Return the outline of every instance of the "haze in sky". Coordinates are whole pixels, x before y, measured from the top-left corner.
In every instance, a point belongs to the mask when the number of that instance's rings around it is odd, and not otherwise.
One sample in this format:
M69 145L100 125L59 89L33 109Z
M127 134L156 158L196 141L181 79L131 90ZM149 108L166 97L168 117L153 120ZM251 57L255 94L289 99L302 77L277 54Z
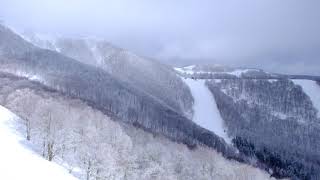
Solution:
M264 68L269 71L299 74L311 74L320 75L320 1L316 0L233 0L163 0L159 1L149 0L23 0L1 0L0 13L0 19L6 24L21 30L29 30L46 34L56 34L68 36L86 36L103 38L118 46L128 49L141 55L151 57L165 62L185 64L192 63L216 63L235 66Z

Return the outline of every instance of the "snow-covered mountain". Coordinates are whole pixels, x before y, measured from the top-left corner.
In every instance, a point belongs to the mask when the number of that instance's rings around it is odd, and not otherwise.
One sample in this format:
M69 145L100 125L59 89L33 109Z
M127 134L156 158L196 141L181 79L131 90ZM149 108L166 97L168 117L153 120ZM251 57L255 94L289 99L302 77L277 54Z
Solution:
M150 132L163 134L173 140L184 143L191 147L195 147L198 143L204 144L210 147L216 147L219 152L223 152L225 156L232 157L238 156L235 152L232 147L226 145L224 141L215 134L206 129L202 128L168 105L155 96L146 92L142 89L127 82L100 68L84 64L53 51L38 48L28 43L8 29L3 27L3 36L12 38L6 42L0 41L0 46L4 49L14 49L19 42L26 44L26 49L23 49L22 53L15 54L10 51L3 54L0 59L0 67L2 72L9 73L19 76L26 77L30 80L36 81L54 90L72 97L81 99L107 114L146 130ZM177 79L183 83L181 78L175 75ZM190 89L186 89L187 93Z
M92 65L101 68L116 77L155 97L172 108L176 111L188 117L192 116L191 107L192 98L188 89L182 81L176 75L175 71L170 67L149 58L141 57L127 50L113 46L105 40L94 38L71 38L59 36L47 35L42 35L30 32L28 33L21 33L22 37L31 43L39 47L56 51L71 58L75 59L83 63Z
M92 108L120 123L143 130L156 136L167 137L166 142L175 141L173 142L182 143L184 148L191 149L199 148L205 146L212 148L216 151L221 153L224 158L234 159L249 162L247 158L237 153L234 148L226 144L224 140L212 132L198 125L187 118L181 113L162 101L154 95L148 93L140 87L135 86L101 68L85 64L54 51L42 49L27 42L9 29L0 25L0 35L5 41L0 38L0 67L2 79L1 86L3 93L9 93L18 89L32 89L42 95L43 90L55 93L54 97L58 98L60 94L65 98L78 99ZM15 111L19 116L23 116L26 121L27 132L26 138L31 140L34 136L36 146L41 150L37 151L49 160L54 160L56 156L55 153L60 152L68 145L72 145L80 139L77 137L67 138L69 134L63 134L63 133L76 131L80 137L86 137L87 135L84 131L83 127L92 127L87 125L83 121L87 122L90 119L96 119L96 117L87 117L87 112L79 118L81 122L72 124L72 127L81 127L70 131L69 126L70 119L69 114L63 116L63 111L55 111L54 106L47 106L45 104L35 109L27 109L35 107L35 101L29 101L21 99L15 103L23 103ZM100 176L102 169L107 170L112 164L103 165L101 170L100 165L94 169L95 173L92 175L93 160L85 156L80 156L80 163L71 159L69 163L75 163L82 166L90 171L85 171L88 176ZM99 147L105 144L98 139L99 146L93 150L85 146L82 152L78 152L82 155L92 155L96 158L102 156L105 152L95 151L97 149L109 150L109 148ZM30 120L45 126L36 131L36 136L32 135ZM8 106L15 101L7 96L2 96L3 104ZM105 138L104 130L100 131L94 128L95 137ZM96 139L90 139L92 134L88 134L88 138L84 138L85 141L91 142ZM72 106L77 106L77 103L63 107L64 112ZM36 116L36 111L43 107L48 107ZM22 95L26 95L27 98L32 97L32 94L22 91ZM59 129L64 130L62 134L56 133ZM180 77L175 75L179 82L183 83ZM20 93L12 96L15 97L21 97ZM192 98L190 94L189 103L192 104ZM113 143L115 135L110 137ZM61 136L62 136L57 143L56 138ZM185 84L187 94L190 93ZM67 150L75 150L72 146ZM96 128L104 124L100 123ZM86 143L80 143L81 147ZM128 172L124 170L126 177ZM143 164L142 170L146 169ZM22 82L17 84L14 81ZM74 151L71 154L77 155ZM116 163L123 163L116 160ZM134 166L141 166L134 163ZM119 177L113 174L112 177ZM63 153L59 155L65 157ZM178 174L182 172L178 169ZM142 143L141 147L145 148ZM100 162L101 160L93 159Z
M227 130L228 136L233 138L233 142L239 151L250 156L263 163L267 166L272 169L274 176L279 177L291 177L301 179L318 179L320 175L315 169L320 169L318 162L320 159L319 135L320 125L319 112L320 92L319 77L315 76L305 76L273 74L264 72L261 70L238 68L219 70L212 68L208 71L194 65L175 69L185 80L192 92L200 87L205 80L206 88L209 89L214 97L213 100L217 106L218 112L213 112L216 108L204 103L203 105L211 109L210 115L221 115L208 121L221 131ZM203 94L207 94L203 92L199 95L193 94L195 98L195 103L200 99L210 99ZM208 117L209 112L204 106L200 111ZM224 126L215 124L218 119L222 119ZM261 75L254 74L250 72L259 72ZM212 131L219 135L217 130ZM203 125L209 128L211 125ZM205 120L204 116L201 120Z
M53 156L51 160L59 163L65 167L74 175L80 179L130 179L135 180L146 179L166 179L170 180L183 179L229 179L233 180L261 179L274 179L266 172L250 165L227 159L214 149L202 145L192 149L181 143L169 139L161 134L150 133L136 126L118 121L83 101L60 93L33 81L7 74L0 74L0 104L22 117L17 123L21 125L20 133L26 137L30 135L29 143L33 144L32 148L46 159L50 159L51 151Z
M75 176L81 179L267 179L271 176L278 178L307 179L319 179L320 126L318 96L320 78L315 76L286 75L269 73L259 69L226 67L221 65L194 65L175 69L152 60L140 57L126 50L112 46L104 40L32 35L21 37L7 28L0 25L0 104L21 117L18 121L23 128L19 130L32 145L33 150L45 158L60 164L65 167Z

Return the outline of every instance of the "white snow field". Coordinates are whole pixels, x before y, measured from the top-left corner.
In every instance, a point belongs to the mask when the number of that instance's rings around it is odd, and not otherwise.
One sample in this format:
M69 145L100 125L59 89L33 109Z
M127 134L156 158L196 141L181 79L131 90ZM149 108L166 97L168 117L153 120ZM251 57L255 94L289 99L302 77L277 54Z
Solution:
M217 135L223 138L227 143L231 143L231 141L226 132L226 130L215 100L212 94L208 88L205 84L205 80L196 80L188 78L184 79L185 78L182 78L184 81L189 87L194 100L193 111L194 109L193 121L202 127L209 130L213 132Z
M19 134L15 128L15 119L19 118L2 106L0 106L0 140L1 144L0 153L0 179L3 180L68 180L72 180L77 179L68 173L66 169L52 162L47 161L27 148L27 143L25 139ZM25 145L21 144L22 141Z
M317 82L310 80L293 80L294 83L301 86L303 90L310 98L312 102L314 107L318 110L317 116L320 118L320 86L315 83Z

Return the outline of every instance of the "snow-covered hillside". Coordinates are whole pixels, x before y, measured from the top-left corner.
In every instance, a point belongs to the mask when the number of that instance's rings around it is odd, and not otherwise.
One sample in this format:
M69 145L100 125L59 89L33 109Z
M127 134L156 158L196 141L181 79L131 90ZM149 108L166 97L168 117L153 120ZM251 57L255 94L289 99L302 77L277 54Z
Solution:
M25 142L17 133L16 143L28 144L26 150L31 149L42 157L66 167L71 174L81 179L208 179L267 179L271 177L299 179L319 179L320 127L316 109L307 94L290 80L298 76L274 76L261 70L226 68L222 66L191 66L181 69L189 73L175 72L173 68L155 63L124 50L115 48L104 43L92 44L82 40L66 40L53 51L41 49L27 42L7 29L0 26L0 103L18 116L19 132L30 140ZM15 154L15 162L23 158L22 166L27 166L34 161ZM10 162L13 157L1 158L15 146L8 146L2 150L0 158ZM6 141L11 135L3 131L0 140ZM94 66L89 66L87 60L93 60ZM5 166L20 171L21 167ZM230 142L228 136L232 137L232 146L224 141ZM180 76L190 79L183 80ZM34 169L39 169L36 164Z
M20 180L24 179L29 180L52 180L66 180L77 179L69 174L66 169L52 162L50 162L42 158L38 155L28 149L29 143L24 141L24 140L15 129L15 121L18 117L8 110L2 106L0 106L0 140L1 144L0 153L0 160L1 158L0 167L1 171L0 175L0 179L7 180Z
M184 75L207 74L217 75L222 74L232 75L233 76L240 77L244 74L251 73L263 72L262 71L258 69L248 68L233 68L225 66L219 65L210 65L206 66L194 65L189 65L191 66L179 67L174 69L179 73Z
M94 38L70 37L66 37L51 35L46 35L30 32L28 33L20 33L20 36L32 44L41 48L47 49L58 52L66 56L81 62L87 64L100 68L109 73L113 76L121 80L154 97L163 104L173 109L179 113L188 117L190 117L192 98L190 93L187 88L180 79L176 76L176 72L170 67L148 58L137 55L125 49L114 46L104 39Z
M24 127L25 119L29 119L31 126L31 142L40 155L43 151L42 141L48 136L47 126L50 118L53 123L50 138L55 141L54 150L58 150L55 155L53 161L61 158L65 163L69 165L68 169L79 179L114 179L147 180L152 179L156 180L199 179L225 179L229 180L268 179L274 179L266 172L250 165L227 159L215 150L204 146L198 146L197 148L191 149L183 144L172 141L161 135L155 135L130 125L125 124L112 120L108 116L79 100L60 95L54 92L39 88L33 89L29 81L25 80L17 80L11 79L8 81L0 76L0 103L24 119L18 120ZM75 168L79 168L81 171L74 172ZM64 150L59 148L64 146ZM25 85L29 85L27 89Z
M319 142L320 136L319 132L320 128L315 103L316 100L317 84L312 81L304 80L298 81L302 88L294 83L289 79L270 80L266 79L254 79L237 78L233 79L223 79L218 81L214 80L208 81L207 85L214 96L222 117L228 129L228 133L234 138L233 143L238 149L241 152L249 154L271 167L276 177L290 177L293 179L319 179L320 175L320 171L316 170L320 168L318 164L320 147Z
M193 121L202 127L207 129L213 132L224 139L226 142L230 143L231 141L226 132L226 130L224 126L223 120L217 107L217 105L213 96L205 84L205 80L196 80L187 78L183 80L189 87L193 96L194 99L193 112L194 110Z
M293 80L295 84L300 85L303 89L303 90L310 98L312 102L314 107L318 110L317 116L320 118L320 87L315 81L309 80Z

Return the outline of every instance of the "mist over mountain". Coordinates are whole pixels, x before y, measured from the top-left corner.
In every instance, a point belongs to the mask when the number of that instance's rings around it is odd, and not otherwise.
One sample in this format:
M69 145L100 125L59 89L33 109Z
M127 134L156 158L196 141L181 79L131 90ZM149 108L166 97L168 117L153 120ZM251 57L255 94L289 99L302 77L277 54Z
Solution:
M58 52L69 57L77 60L83 63L99 67L108 72L112 75L136 87L157 98L178 112L182 114L190 117L192 109L191 106L192 98L187 88L176 74L173 69L168 66L151 59L141 57L127 50L116 47L104 40L91 39L87 38L68 38L64 37L42 36L34 33L21 35L28 41L40 47Z
M47 179L83 179L87 180L108 179L166 179L170 180L221 179L230 180L269 179L320 180L320 101L319 47L318 2L284 1L268 1L250 2L246 0L225 2L215 1L163 1L159 2L119 0L101 1L42 1L38 0L22 1L3 1L0 7L0 96L1 169L5 171L0 173L0 179Z
M320 17L318 10L319 2L315 1L304 2L297 0L266 0L255 2L248 0L223 2L216 0L187 1L187 2L165 0L160 2L137 1L123 0L118 1L114 0L103 1L99 0L87 0L81 1L73 0L67 3L63 0L47 1L33 0L29 1L11 0L4 0L0 9L0 19L6 24L22 31L28 30L40 33L46 33L79 38L91 36L106 39L117 46L127 49L140 55L174 63L176 59L191 60L193 65L204 59L211 62L233 66L249 66L253 68L263 68L268 71L283 72L290 74L299 73L303 74L318 75L319 59L319 44L320 40L318 34L320 27L318 21Z

